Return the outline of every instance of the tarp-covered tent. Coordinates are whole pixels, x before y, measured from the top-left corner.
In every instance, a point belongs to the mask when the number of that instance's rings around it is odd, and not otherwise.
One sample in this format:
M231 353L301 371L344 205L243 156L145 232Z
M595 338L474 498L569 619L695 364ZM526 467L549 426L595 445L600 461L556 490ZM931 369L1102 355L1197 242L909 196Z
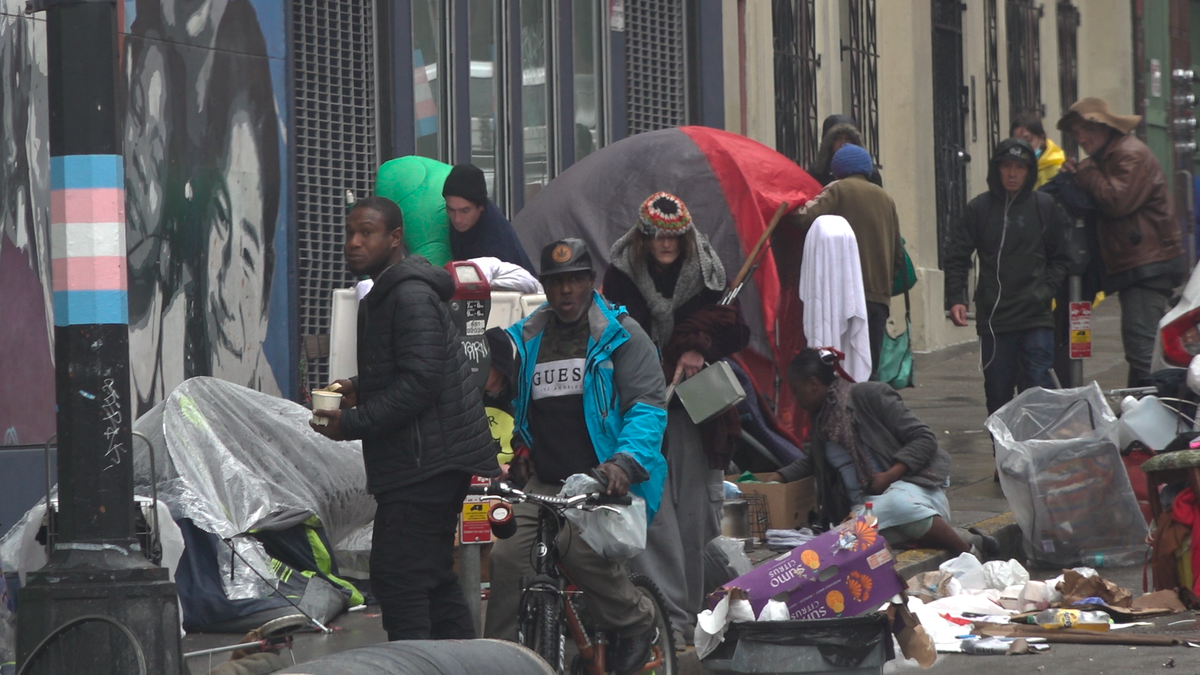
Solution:
M790 211L802 206L818 194L822 187L791 160L768 147L746 137L713 128L691 126L644 133L620 141L595 152L562 173L541 190L512 222L527 252L535 259L543 246L561 237L575 236L586 240L601 275L607 266L610 246L635 223L643 199L660 190L674 193L686 203L697 227L707 235L732 278L764 231L781 202L787 201ZM739 300L752 332L749 354L743 353L759 390L772 394L776 391L775 375L804 344L795 287L779 280L798 278L799 258L793 245L784 259L770 249ZM785 424L790 424L790 405L781 405L779 412Z
M235 630L247 623L258 625L274 608L287 612L291 605L259 578L259 573L276 585L283 583L289 596L303 597L314 611L336 614L352 602L361 602L361 595L339 577L333 550L338 543L372 520L376 504L366 492L360 443L336 443L309 429L310 410L291 402L213 378L199 377L185 381L162 402L135 423L135 429L149 437L155 448L159 499L166 503L182 530L186 546L177 577L186 628ZM150 465L142 443L135 454L135 481L139 494L149 494ZM309 592L327 597L314 601ZM333 597L329 590L337 590L341 601ZM234 557L226 540L238 551Z
M171 571L180 599L184 628L190 631L245 632L279 616L297 614L294 602L308 615L324 623L364 598L354 586L340 577L336 555L340 548L351 548L351 558L362 558L362 548L370 549L369 530L376 504L367 492L360 443L331 441L309 429L310 410L291 402L206 376L186 380L161 403L134 423L134 430L146 436L153 446L160 508L159 527L163 564ZM46 510L42 501L0 540L0 556L22 574L45 564L45 550L35 540ZM135 490L140 497L150 497L151 473L147 443L134 442Z

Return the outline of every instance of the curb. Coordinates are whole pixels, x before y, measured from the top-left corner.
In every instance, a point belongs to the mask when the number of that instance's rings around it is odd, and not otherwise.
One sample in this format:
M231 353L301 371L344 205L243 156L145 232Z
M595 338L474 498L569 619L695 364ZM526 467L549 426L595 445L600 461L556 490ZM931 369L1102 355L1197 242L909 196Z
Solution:
M1022 534L1011 512L1006 512L971 525L982 533L996 538L1000 546L1000 552L997 558L1003 560L1014 558L1024 563L1024 554L1022 546ZM939 565L955 557L947 551L931 549L915 549L901 552L896 557L895 571L903 578L907 580L921 573L938 570Z

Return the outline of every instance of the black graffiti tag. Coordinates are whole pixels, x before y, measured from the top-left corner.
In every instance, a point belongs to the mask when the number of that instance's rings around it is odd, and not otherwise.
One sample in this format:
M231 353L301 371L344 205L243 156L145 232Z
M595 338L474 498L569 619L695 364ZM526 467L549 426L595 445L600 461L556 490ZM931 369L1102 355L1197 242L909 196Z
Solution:
M106 471L120 465L123 449L123 444L117 440L123 418L119 397L115 389L114 380L110 378L104 381L103 389L104 399L102 404L103 420L109 424L104 433L105 437L108 441L108 447L105 456L109 463L104 470Z

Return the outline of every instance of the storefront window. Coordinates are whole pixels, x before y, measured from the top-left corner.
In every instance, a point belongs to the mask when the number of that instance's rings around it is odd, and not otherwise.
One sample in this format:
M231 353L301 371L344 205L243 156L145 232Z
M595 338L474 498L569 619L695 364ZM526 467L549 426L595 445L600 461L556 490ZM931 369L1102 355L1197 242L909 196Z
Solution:
M497 175L504 167L499 133L501 110L499 68L497 60L497 28L496 3L491 0L469 0L469 52L470 66L469 97L471 136L471 161L483 171L487 182L489 196L501 209L505 208L505 194Z
M552 147L552 134L549 119L550 89L552 78L548 64L548 43L547 36L548 14L546 0L520 0L521 22L520 59L522 71L521 91L524 147L524 179L526 203L550 180L550 151Z
M573 0L574 121L575 161L584 158L603 144L602 74L596 64L603 62L600 56L601 25L597 0Z
M412 26L415 144L416 154L442 161L448 161L447 136L445 132L446 114L445 95L448 82L443 35L446 20L443 0L412 0Z

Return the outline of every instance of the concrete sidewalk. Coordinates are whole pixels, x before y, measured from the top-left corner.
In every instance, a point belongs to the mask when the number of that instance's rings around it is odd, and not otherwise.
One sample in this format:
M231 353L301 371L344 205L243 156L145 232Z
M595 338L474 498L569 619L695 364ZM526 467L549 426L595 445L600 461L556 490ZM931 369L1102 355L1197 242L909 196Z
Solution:
M999 484L993 481L994 464L990 437L984 426L987 417L978 343L978 339L939 351L915 356L915 387L900 392L908 406L938 434L941 447L949 452L952 458L951 486L947 492L955 526L975 526L1001 540L1003 558L1022 558L1020 535ZM1120 339L1120 306L1115 298L1103 301L1094 313L1093 338L1093 357L1084 362L1085 381L1096 380L1103 390L1125 387L1127 372ZM949 556L943 552L910 551L899 554L897 569L905 577L934 569ZM974 326L957 329L974 336Z

